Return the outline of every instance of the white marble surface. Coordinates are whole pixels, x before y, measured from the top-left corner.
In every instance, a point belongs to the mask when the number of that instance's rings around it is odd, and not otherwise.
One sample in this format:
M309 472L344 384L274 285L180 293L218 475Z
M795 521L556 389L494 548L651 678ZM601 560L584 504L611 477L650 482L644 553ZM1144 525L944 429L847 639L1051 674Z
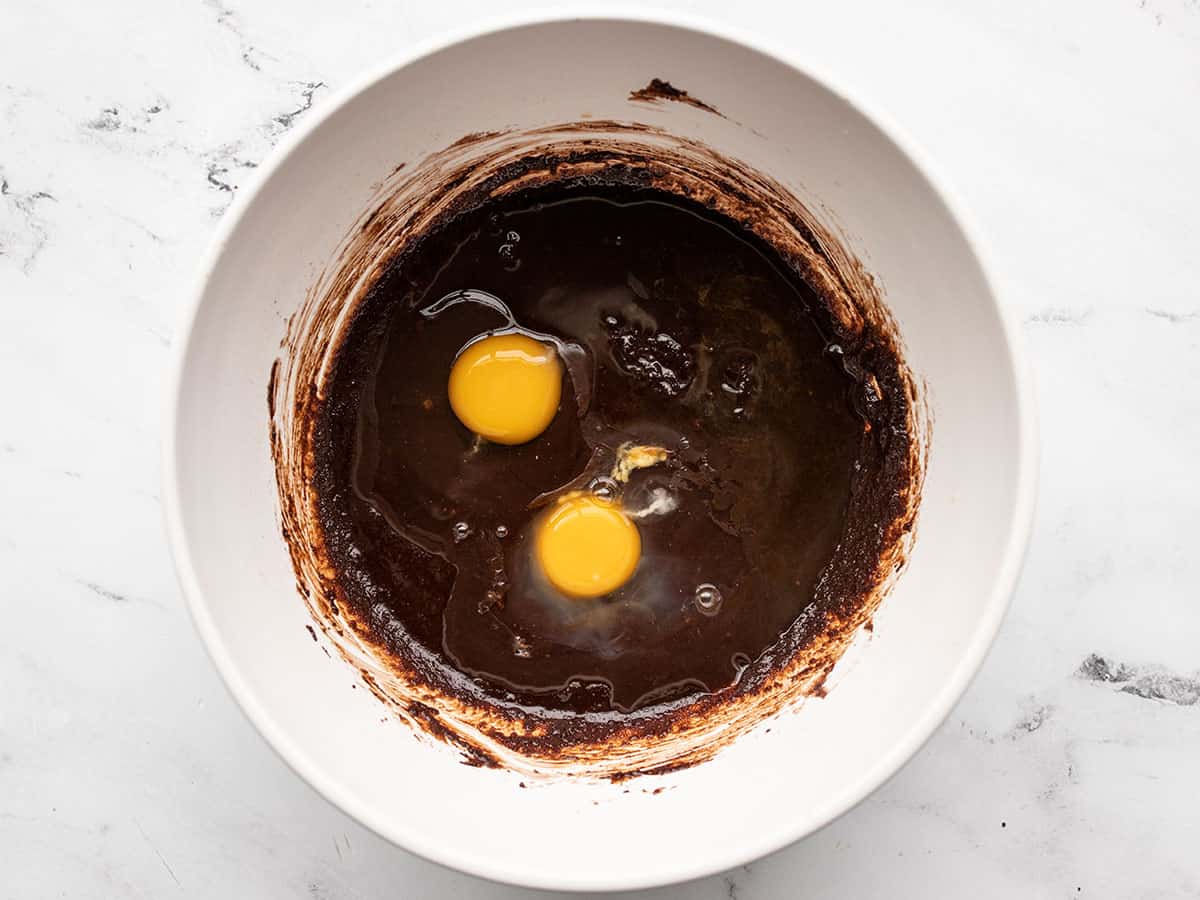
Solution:
M758 30L766 40L820 65L903 124L961 190L991 243L1008 302L1019 312L1040 387L1044 469L1036 532L1022 584L996 647L972 688L928 746L885 788L815 837L735 872L647 895L658 898L1200 897L1200 475L1200 2L1196 0L1061 0L1054 4L1014 4L1006 0L814 3L694 3L687 8ZM129 0L113 3L3 0L0 4L0 835L0 897L525 897L525 893L454 874L391 847L327 805L276 759L226 694L191 627L172 573L161 527L157 461L164 374L178 313L201 251L238 184L292 124L365 66L423 38L502 10L480 2Z

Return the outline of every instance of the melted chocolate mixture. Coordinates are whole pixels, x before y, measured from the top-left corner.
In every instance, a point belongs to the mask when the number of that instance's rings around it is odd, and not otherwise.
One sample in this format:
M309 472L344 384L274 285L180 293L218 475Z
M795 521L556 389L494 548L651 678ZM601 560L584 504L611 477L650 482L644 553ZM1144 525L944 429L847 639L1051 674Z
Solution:
M543 708L585 712L629 709L730 685L798 619L817 613L821 576L845 532L853 482L880 464L865 423L874 387L852 352L835 345L824 304L769 248L730 221L674 195L613 185L559 184L469 210L408 246L361 305L338 353L314 433L319 516L342 595L386 647L416 640L497 697ZM445 388L455 355L471 338L506 324L498 311L469 301L449 306L433 317L421 311L464 288L486 291L506 303L518 325L584 348L564 376L561 409L551 426L531 443L513 448L480 442L453 416ZM544 587L530 556L533 529L547 501L567 489L584 489L609 473L624 443L658 445L672 451L666 463L634 472L620 498L641 529L644 553L634 577L612 596L595 600L567 599Z

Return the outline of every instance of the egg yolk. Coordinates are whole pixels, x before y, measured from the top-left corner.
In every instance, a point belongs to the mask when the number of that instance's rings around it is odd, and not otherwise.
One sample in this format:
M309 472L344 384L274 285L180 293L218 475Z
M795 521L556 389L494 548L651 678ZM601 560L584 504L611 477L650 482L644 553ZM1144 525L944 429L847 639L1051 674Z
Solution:
M541 434L554 418L560 401L562 378L561 363L551 347L521 334L504 334L490 336L471 344L460 353L451 370L448 388L450 404L455 414L466 427L487 440L510 445L526 443Z
M641 539L636 525L618 506L588 495L577 494L563 498L540 524L536 536L536 555L546 577L558 590L573 597L592 598L610 593L625 583L634 572L640 557Z

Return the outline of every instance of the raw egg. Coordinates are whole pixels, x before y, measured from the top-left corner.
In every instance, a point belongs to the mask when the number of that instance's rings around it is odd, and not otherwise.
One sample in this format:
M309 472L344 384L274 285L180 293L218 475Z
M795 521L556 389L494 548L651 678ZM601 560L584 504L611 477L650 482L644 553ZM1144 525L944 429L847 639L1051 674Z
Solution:
M562 382L562 366L555 351L549 346L522 334L510 333L489 336L468 345L456 359L450 373L448 389L450 404L455 414L466 427L483 438L496 443L511 445L526 443L541 434L553 420L560 402Z
M625 583L636 569L641 553L641 538L637 527L630 517L617 505L587 494L573 494L562 498L538 527L535 541L537 557L545 577L562 593L578 598L592 598L611 593Z

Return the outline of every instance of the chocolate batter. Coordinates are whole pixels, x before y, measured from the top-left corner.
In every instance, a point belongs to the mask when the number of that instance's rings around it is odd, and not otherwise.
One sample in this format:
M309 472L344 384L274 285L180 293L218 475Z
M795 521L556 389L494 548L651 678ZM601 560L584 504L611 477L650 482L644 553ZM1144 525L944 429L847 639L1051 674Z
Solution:
M884 472L888 441L871 427L903 418L903 407L881 410L872 341L845 342L820 297L788 262L746 228L697 203L667 192L590 178L550 184L464 210L405 247L357 310L333 364L313 431L317 512L340 597L383 645L400 654L412 640L500 702L586 714L640 709L732 686L786 634L793 648L811 621L814 631L852 595L822 585L841 542L870 544L848 533L855 492L864 484L875 491L910 474ZM505 324L497 310L467 301L427 314L434 303L467 289L487 292L505 303L519 325L582 347L582 356L565 371L561 407L550 428L529 444L513 447L480 443L452 414L445 391L454 356L471 338ZM626 441L670 449L666 463L634 472L623 492L623 506L638 515L644 554L632 579L610 597L584 601L549 594L529 569L531 526L546 502L565 489L597 485ZM864 584L872 580L876 559L855 560Z

